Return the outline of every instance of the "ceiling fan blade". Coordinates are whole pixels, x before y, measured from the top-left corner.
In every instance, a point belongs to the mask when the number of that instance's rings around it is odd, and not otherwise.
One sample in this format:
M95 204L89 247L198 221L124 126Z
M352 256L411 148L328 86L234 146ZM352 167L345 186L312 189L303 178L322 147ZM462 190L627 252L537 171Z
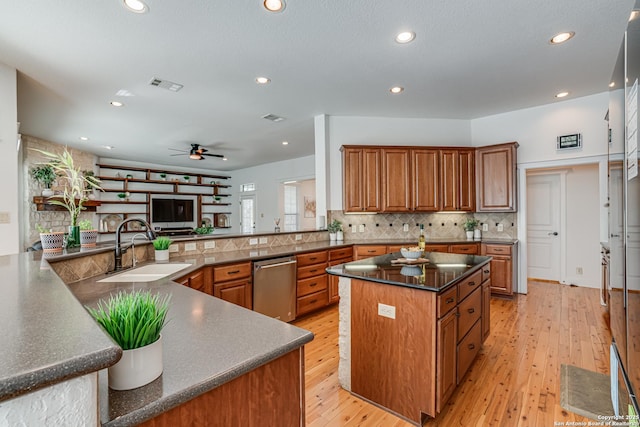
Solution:
M226 156L219 154L213 154L201 153L202 156L207 156L214 157L223 158Z
M188 151L182 149L168 148L169 150L182 152L183 153L187 153Z
M188 153L186 153L186 152L185 153L173 154L168 155L170 156L183 156Z

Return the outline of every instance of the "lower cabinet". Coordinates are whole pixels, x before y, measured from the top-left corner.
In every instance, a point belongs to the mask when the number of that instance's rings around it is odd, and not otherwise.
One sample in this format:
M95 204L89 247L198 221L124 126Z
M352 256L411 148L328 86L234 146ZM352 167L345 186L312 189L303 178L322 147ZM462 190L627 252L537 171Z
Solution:
M457 383L457 316L457 310L451 310L438 321L438 338L439 348L437 361L438 369L438 380L436 400L436 411L441 412L444 404L455 390Z
M328 250L328 265L329 267L340 264L352 261L353 259L353 247L346 247L344 248ZM339 302L339 277L334 275L328 275L328 304Z
M301 254L296 256L297 262L297 286L296 293L297 299L296 316L300 316L324 307L329 303L329 299L326 268L328 259L328 251L324 250L310 253Z
M353 251L354 249L354 260L359 260L373 257L386 254L387 252L387 245L355 245Z
M491 264L491 293L506 296L513 296L514 292L513 287L517 277L517 263L512 262L517 256L517 246L509 244L488 244L482 244L481 254L493 257Z
M211 267L204 267L178 279L175 280L176 282L189 287L196 290L203 292L209 295L213 295L213 283L211 271Z
M213 296L249 309L253 308L252 295L253 297L251 261L242 263L222 265L213 267Z

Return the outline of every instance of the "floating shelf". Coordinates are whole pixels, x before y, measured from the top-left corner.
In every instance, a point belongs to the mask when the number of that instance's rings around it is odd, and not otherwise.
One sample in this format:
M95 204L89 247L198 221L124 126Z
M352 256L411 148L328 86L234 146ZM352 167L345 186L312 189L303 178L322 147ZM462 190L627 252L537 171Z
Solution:
M49 203L52 200L62 200L62 197L51 196L53 197L33 196L33 202L36 206L37 211L64 211L68 210L65 207ZM101 201L97 200L88 200L83 203L84 211L95 212L97 207L101 205ZM77 198L76 202L80 201Z

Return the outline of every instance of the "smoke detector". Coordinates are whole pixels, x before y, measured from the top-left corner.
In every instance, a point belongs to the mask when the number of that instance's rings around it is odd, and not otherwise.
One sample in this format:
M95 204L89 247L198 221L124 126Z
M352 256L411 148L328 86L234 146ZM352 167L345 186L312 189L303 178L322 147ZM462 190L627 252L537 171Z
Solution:
M266 119L275 122L279 122L284 120L284 118L280 116L278 116L274 114L268 114L264 116L261 118Z

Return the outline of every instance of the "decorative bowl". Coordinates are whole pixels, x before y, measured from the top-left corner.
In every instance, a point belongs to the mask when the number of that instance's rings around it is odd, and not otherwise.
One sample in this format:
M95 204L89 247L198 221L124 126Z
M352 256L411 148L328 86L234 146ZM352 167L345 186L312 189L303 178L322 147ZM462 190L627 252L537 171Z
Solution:
M421 257L423 253L421 250L416 251L407 249L405 248L401 248L401 253L404 258L411 259L417 259Z

